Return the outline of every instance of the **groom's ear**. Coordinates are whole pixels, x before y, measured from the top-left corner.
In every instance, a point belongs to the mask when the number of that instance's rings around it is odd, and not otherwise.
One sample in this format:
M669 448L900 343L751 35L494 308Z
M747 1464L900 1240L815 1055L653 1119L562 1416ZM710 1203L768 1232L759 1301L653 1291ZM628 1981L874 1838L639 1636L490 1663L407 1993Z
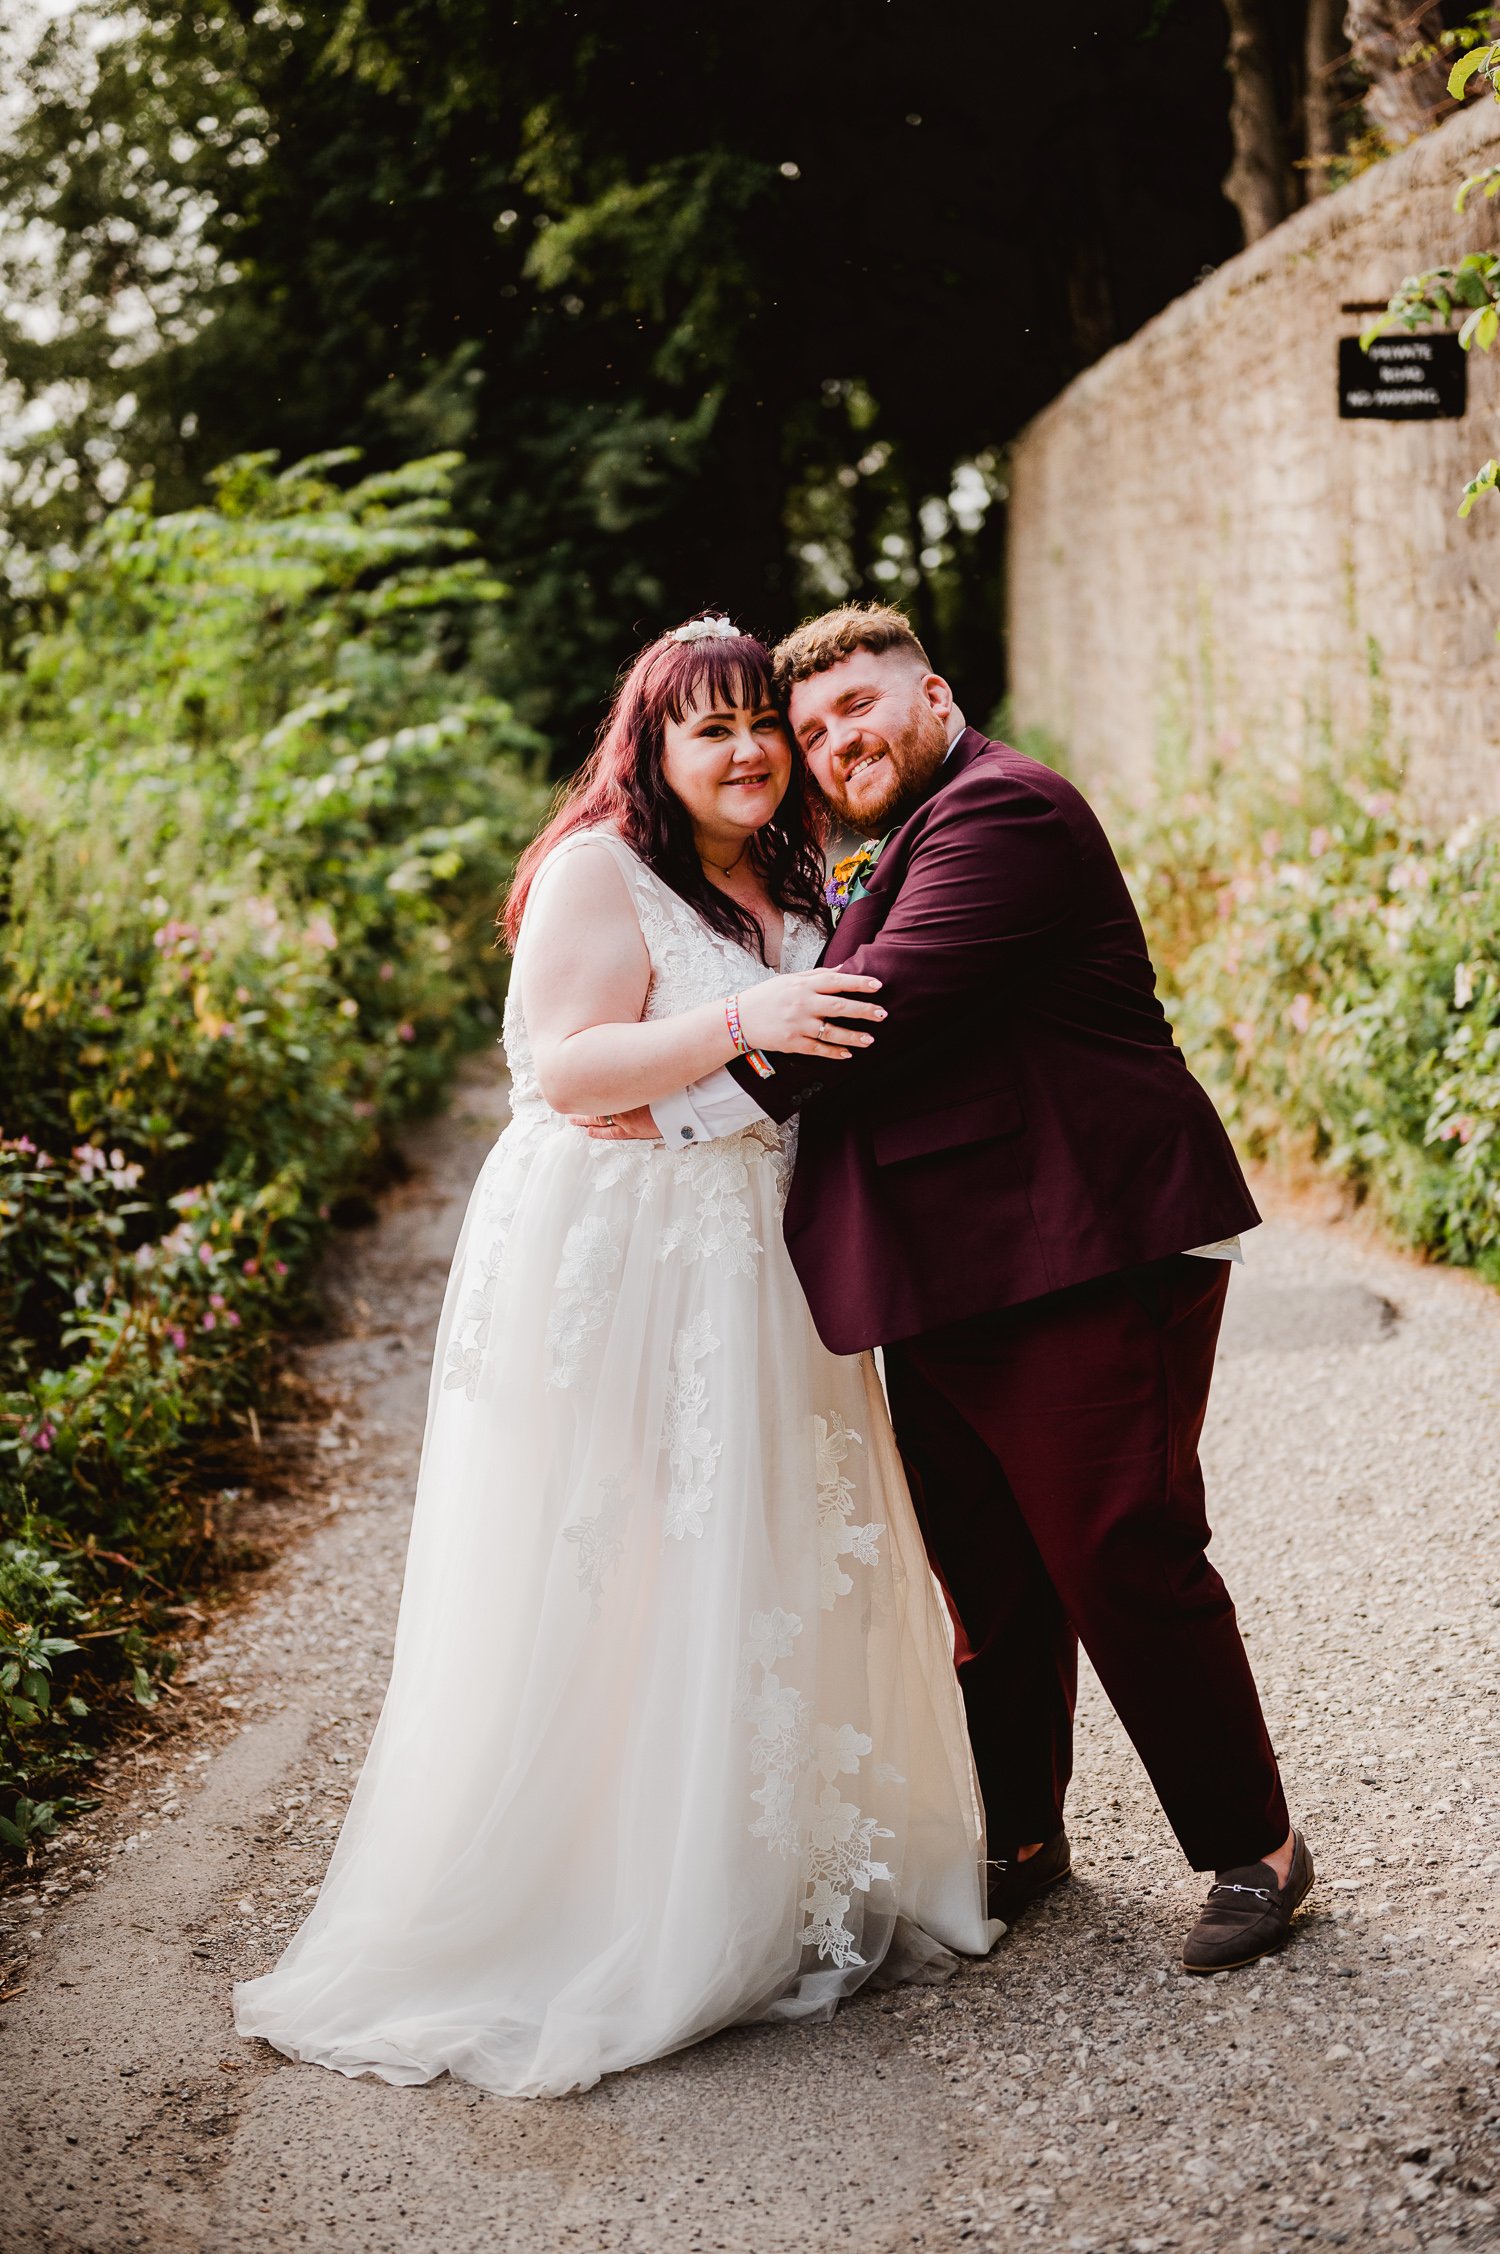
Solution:
M951 716L955 708L955 698L950 684L940 675L930 672L923 675L922 689L930 708L939 719L946 722Z

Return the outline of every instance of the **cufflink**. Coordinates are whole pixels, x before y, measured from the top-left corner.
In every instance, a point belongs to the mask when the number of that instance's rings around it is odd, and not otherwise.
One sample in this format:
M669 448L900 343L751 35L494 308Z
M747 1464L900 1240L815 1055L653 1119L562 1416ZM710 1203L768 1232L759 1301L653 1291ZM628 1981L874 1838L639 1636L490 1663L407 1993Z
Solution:
M690 1125L683 1125L680 1131L682 1140L690 1141L694 1139L694 1128Z

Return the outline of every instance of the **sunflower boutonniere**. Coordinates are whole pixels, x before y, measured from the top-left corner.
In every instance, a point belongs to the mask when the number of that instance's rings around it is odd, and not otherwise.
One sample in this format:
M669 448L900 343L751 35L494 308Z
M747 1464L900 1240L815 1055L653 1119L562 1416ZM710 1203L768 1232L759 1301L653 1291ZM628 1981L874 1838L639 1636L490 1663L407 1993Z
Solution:
M888 836L867 841L835 865L825 891L825 896L836 922L848 906L863 895L867 887L867 881L888 840Z

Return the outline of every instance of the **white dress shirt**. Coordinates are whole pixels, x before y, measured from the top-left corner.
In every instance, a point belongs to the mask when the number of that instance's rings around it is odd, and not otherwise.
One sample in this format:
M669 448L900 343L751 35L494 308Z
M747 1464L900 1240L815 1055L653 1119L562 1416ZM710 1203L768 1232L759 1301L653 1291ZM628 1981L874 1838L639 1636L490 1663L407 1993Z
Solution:
M653 1100L649 1108L665 1143L677 1147L734 1136L767 1116L754 1097L739 1084L727 1067L720 1067L677 1093ZM1187 1250L1194 1256L1240 1262L1244 1259L1239 1236ZM945 762L964 730L960 729L948 745Z

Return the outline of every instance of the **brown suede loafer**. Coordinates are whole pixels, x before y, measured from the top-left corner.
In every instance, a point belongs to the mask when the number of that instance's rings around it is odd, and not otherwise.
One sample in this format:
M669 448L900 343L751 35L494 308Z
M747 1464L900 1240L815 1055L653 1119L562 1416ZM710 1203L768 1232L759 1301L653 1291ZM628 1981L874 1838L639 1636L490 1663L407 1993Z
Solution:
M1071 1851L1066 1831L1060 1831L1032 1856L1021 1861L1015 1854L990 1859L986 1864L989 1915L1009 1923L1042 1893L1069 1877L1071 1870Z
M1183 1945L1183 1969L1192 1974L1210 1974L1247 1965L1279 1948L1287 1936L1294 1915L1315 1882L1312 1858L1302 1834L1294 1833L1293 1857L1286 1886L1280 1886L1270 1865L1263 1863L1218 1873L1199 1918Z

